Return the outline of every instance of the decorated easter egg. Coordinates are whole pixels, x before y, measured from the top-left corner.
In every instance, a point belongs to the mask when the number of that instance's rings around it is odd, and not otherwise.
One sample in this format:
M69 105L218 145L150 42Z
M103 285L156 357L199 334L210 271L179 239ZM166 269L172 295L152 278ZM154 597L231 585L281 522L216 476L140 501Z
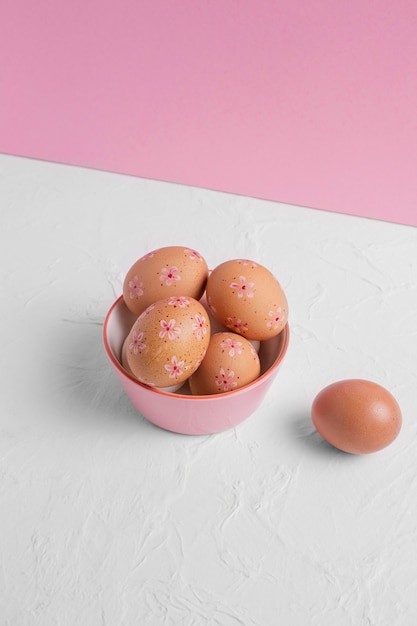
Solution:
M171 296L159 300L147 307L134 323L126 340L124 358L128 368L139 381L148 385L161 388L171 387L184 381L191 376L200 364L206 352L209 343L210 333L210 325L206 311L200 303L191 297L179 296Z
M189 380L190 389L193 395L208 395L229 392L241 388L256 379L260 374L260 362L257 352L251 343L243 337L235 333L229 332L220 332L212 335L204 358L201 364Z
M206 289L207 302L214 317L218 322L228 329L250 339L262 341L279 334L286 324L288 317L288 305L286 296L280 284L273 274L265 267L250 260L239 259L227 261L217 266L211 273L208 279Z
M199 300L204 292L208 275L208 267L204 258L196 251L186 247L176 246L170 246L157 249L143 256L132 265L126 274L123 285L123 297L127 307L138 316L150 305L158 300L171 296L187 296Z

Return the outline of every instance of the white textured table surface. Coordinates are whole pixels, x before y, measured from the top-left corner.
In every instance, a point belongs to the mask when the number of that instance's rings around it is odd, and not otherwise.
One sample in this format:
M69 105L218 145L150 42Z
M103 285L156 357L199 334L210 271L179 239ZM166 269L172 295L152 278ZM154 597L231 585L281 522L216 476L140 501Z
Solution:
M0 159L1 394L0 401L0 623L5 626L241 625L246 626L415 626L417 620L417 229L398 225L3 155ZM289 351L276 380L258 411L236 429L214 436L188 437L160 430L136 413L122 391L105 357L101 338L103 317L120 290L125 271L142 254L164 245L188 245L198 250L212 267L229 258L249 257L267 266L279 279L289 298L291 335ZM315 432L310 419L310 405L318 390L337 379L368 378L389 388L401 405L404 422L399 438L385 450L366 456L350 456L332 448Z

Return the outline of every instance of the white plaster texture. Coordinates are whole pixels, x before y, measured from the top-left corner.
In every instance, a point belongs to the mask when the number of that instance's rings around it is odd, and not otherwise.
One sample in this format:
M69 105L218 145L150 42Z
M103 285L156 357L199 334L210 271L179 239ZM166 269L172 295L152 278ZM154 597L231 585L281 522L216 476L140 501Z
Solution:
M4 626L278 626L415 626L417 620L417 228L170 184L3 155L0 159L0 381L0 623ZM276 274L287 294L290 306L291 345L277 378L259 410L239 427L221 434L198 437L178 435L155 428L131 407L105 357L101 337L104 315L120 291L124 274L134 260L156 247L175 244L191 246L203 254L211 267L227 259L245 257L261 262ZM388 387L401 405L404 422L399 438L386 449L368 456L350 456L332 448L314 431L309 412L314 397L322 387L338 379L363 377Z

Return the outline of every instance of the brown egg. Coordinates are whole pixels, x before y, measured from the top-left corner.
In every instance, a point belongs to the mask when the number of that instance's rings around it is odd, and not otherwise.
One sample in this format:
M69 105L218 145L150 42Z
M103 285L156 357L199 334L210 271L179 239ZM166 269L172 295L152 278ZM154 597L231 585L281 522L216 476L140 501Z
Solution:
M123 285L123 296L127 307L138 316L152 303L169 296L189 296L199 301L204 291L208 275L208 266L203 257L196 251L186 247L174 246L160 248L147 254L134 263L127 273Z
M123 343L121 353L121 357L120 361L122 366L128 374L137 379L137 378L130 368L130 367L127 361L127 356L126 356L128 344L130 341L128 336ZM185 381L181 381L172 385L168 387L164 387L163 390L169 392L173 393L178 391L184 385Z
M213 315L217 321L228 329L250 339L262 341L279 334L286 324L288 316L288 305L286 297L278 281L268 269L261 265L249 260L231 260L221 264L212 271L208 279L206 289L207 301Z
M229 392L240 388L256 379L260 374L260 363L258 355L251 343L240 335L230 332L220 332L212 335L204 359L199 367L189 380L190 389L193 395L208 395Z
M314 426L324 439L336 448L352 454L360 454L374 452L386 447L396 438L400 431L402 423L402 417L400 408L394 397L383 387L373 382L359 379L338 381L324 388L316 397L312 405L311 413Z
M206 352L210 336L210 326L207 314L203 306L193 298L181 296L172 296L157 301L149 306L136 320L126 340L125 359L128 367L136 378L142 382L151 386L165 388L184 381L195 371L200 364Z

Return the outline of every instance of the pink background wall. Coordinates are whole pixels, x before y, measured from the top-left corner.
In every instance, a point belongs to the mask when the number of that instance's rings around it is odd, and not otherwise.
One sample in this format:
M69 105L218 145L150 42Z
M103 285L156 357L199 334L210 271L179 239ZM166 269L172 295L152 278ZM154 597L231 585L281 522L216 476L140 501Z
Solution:
M343 3L338 0L247 0L119 0L37 0L5 1L0 8L0 152L15 154L204 187L329 210L417 225L417 3L413 0L353 0Z

